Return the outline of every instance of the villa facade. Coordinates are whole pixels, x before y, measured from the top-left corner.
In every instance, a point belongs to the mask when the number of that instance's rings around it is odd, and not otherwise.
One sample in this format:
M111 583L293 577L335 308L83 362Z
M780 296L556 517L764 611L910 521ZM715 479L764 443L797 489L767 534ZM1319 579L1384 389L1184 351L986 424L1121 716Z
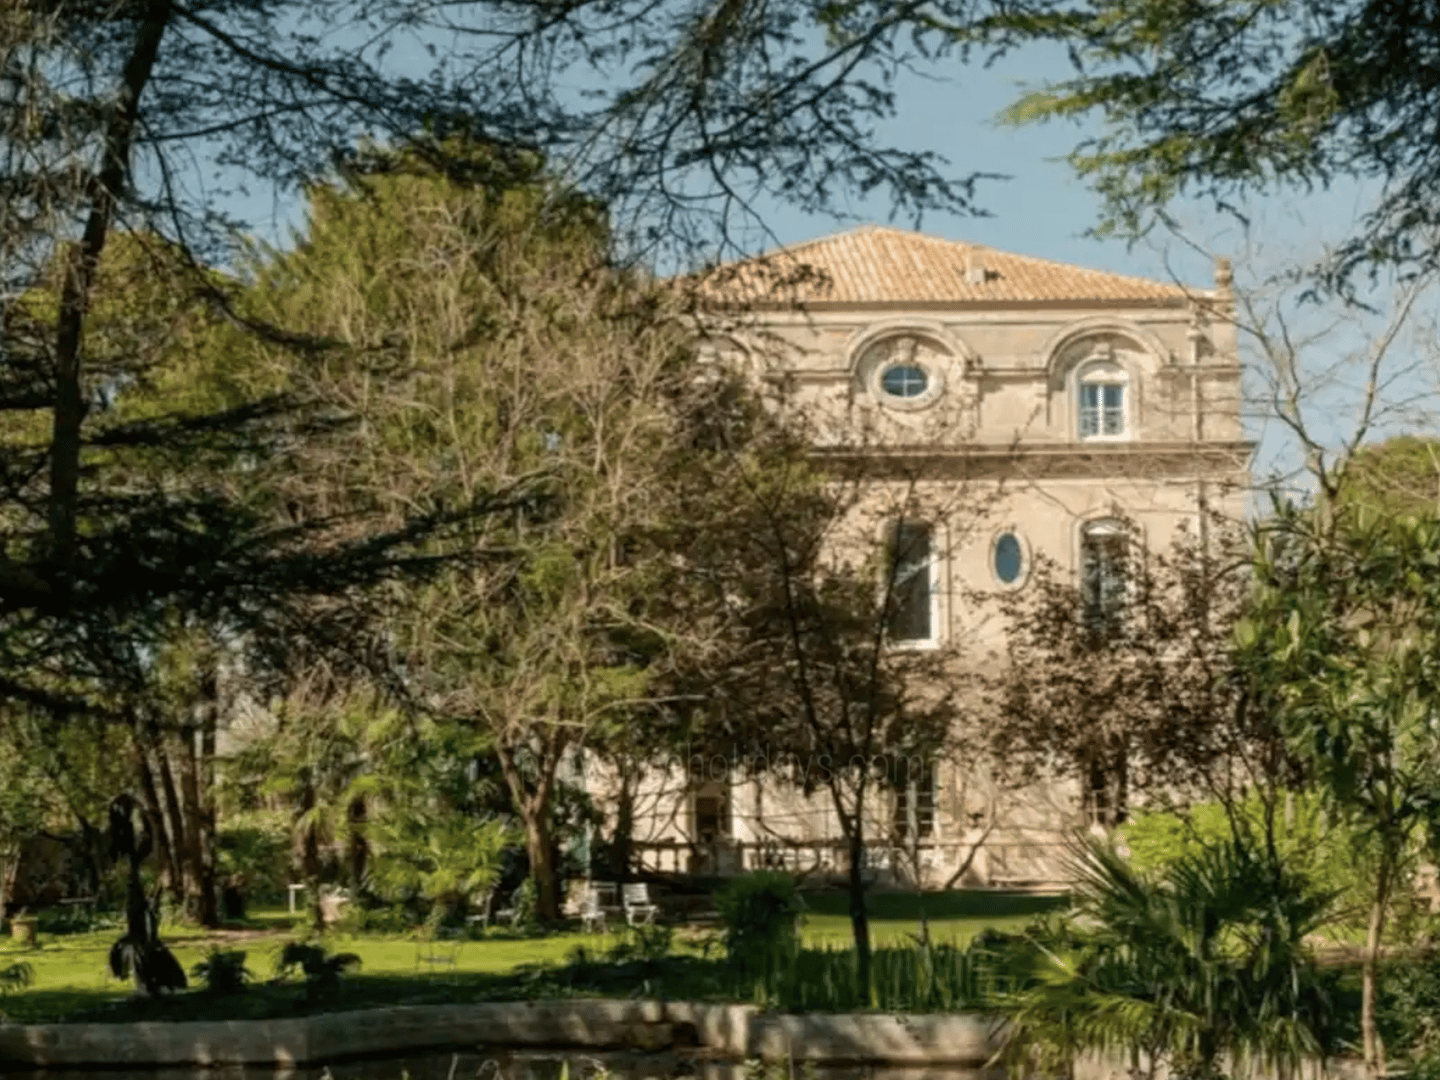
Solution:
M736 270L729 287L749 289L745 320L707 332L706 347L714 359L787 384L791 399L817 416L817 453L873 455L877 461L921 463L920 502L935 509L895 523L913 553L904 570L914 585L889 629L896 647L921 648L961 641L968 656L996 656L1003 648L1004 624L976 595L1024 588L1040 552L1101 591L1126 542L1160 546L1206 511L1243 512L1251 446L1244 438L1228 264L1217 264L1213 287L1202 289L1091 270L890 228L867 227L779 251ZM985 791L963 762L940 762L875 810L869 860L879 875L945 884L964 863L963 885L1000 885L1054 881L1058 846L1083 818L1078 783L1036 790L978 832ZM644 864L659 870L724 873L778 864L824 873L841 869L841 831L823 794L810 799L773 785L679 768L647 780L636 804L635 837ZM895 855L896 837L921 856L904 867Z

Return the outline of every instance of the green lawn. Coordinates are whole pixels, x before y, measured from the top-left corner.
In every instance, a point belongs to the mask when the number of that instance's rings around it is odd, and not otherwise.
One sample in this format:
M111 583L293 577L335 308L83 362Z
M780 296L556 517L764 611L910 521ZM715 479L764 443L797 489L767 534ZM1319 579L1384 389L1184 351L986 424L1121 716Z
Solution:
M876 945L908 943L917 932L923 907L933 941L963 945L984 928L1018 930L1043 913L1065 906L1063 897L971 890L940 893L874 893L867 896L872 940ZM840 891L805 895L808 910L804 935L806 945L844 945L853 940L848 912L848 896Z
M325 944L333 951L356 952L362 959L361 969L346 978L341 997L325 1003L328 1009L395 1003L498 999L567 992L553 980L530 980L526 970L558 968L579 945L595 955L617 940L615 932L600 937L573 932L526 939L495 931L484 939L462 943L454 969L421 963L419 946L413 938L398 936L329 937ZM43 1022L82 1013L90 1019L116 1009L115 1020L135 1011L125 1003L130 987L108 976L108 949L122 931L111 929L89 934L40 935L38 950L24 950L7 938L0 945L0 968L21 960L32 964L36 978L30 988L0 999L0 1012L17 1022ZM278 949L295 935L291 918L280 912L263 912L246 922L247 932L219 943L193 928L167 927L161 934L188 973L212 946L244 950L257 987L218 1008L231 1017L292 1015L310 1010L298 984L271 986ZM955 892L923 896L933 941L963 943L984 927L1015 928L1064 902L1054 898L982 892ZM874 894L869 897L874 944L906 944L917 930L922 899L918 894ZM807 894L808 912L804 935L806 945L844 947L851 939L846 896L842 893ZM186 1019L216 1015L217 1006L196 992L146 1006L144 1016ZM698 956L698 946L677 940L677 951Z

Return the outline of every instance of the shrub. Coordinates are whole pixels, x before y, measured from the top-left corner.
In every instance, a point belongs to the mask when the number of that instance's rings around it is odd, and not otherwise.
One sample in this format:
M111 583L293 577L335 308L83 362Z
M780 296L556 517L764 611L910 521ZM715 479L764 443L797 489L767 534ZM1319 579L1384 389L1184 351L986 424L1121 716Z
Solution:
M423 901L428 924L438 927L452 911L462 909L469 898L494 886L500 875L505 851L516 839L514 831L505 821L493 816L478 818L458 813L442 813L411 808L407 813L398 811L373 824L370 838L375 850L370 877L377 894L392 902Z
M724 944L730 961L742 976L764 975L793 958L798 948L804 906L793 877L782 871L759 871L741 875L731 880L716 896L716 905L725 927Z
M86 905L75 904L45 908L36 913L37 929L39 933L54 936L85 933L92 930L97 919L93 911Z
M512 904L515 912L513 925L523 933L529 934L534 933L540 928L537 913L537 890L533 877L526 877L512 894Z
M33 983L34 969L30 964L25 962L19 962L0 969L0 994L23 989Z
M1397 1058L1403 1058L1405 1062L1403 1073L1410 1080L1440 1080L1440 961L1432 954L1393 963L1386 967L1377 1020L1386 1048Z
M238 950L222 950L213 947L205 958L192 968L191 975L203 982L211 994L233 994L243 990L251 975L246 966L246 952Z
M287 824L270 821L268 815L254 812L242 816L243 824L232 824L218 829L216 836L217 877L248 899L258 901L273 901L286 895L286 883L291 880L290 872L291 841Z
M406 933L413 921L403 904L381 904L368 907L363 898L345 905L339 918L332 927L338 934L354 936L364 933L395 935Z
M662 960L671 953L673 941L673 927L661 925L642 925L626 928L607 952L608 961L621 963L633 960L648 961Z
M1227 1059L1237 1070L1259 1069L1291 1076L1306 1056L1327 1057L1337 1046L1342 1022L1335 1004L1335 973L1321 970L1304 939L1326 922L1333 896L1315 891L1307 879L1270 863L1232 842L1181 856L1150 880L1111 849L1093 846L1081 867L1075 917L1056 927L1054 940L1036 940L1028 951L1011 952L1010 963L1026 963L1010 992L994 996L992 1007L1010 1022L1007 1050L1011 1063L1068 1073L1077 1054L1116 1049L1145 1054L1179 1080L1213 1080Z
M353 953L328 954L323 946L299 942L288 942L282 948L276 966L277 973L284 978L298 969L305 978L307 996L316 999L333 994L338 990L341 977L347 969L361 964L361 958Z

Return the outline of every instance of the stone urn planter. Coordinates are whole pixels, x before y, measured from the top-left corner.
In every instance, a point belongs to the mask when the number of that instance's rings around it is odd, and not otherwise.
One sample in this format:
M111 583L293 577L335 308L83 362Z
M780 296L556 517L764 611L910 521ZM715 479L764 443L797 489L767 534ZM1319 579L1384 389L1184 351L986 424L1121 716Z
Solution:
M34 948L37 944L37 932L38 920L35 916L27 915L17 915L10 918L11 937L27 948Z

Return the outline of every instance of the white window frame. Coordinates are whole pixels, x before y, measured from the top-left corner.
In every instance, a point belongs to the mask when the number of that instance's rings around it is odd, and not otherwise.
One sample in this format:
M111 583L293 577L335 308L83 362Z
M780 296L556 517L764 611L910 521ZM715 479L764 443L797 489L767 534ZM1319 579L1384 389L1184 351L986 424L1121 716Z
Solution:
M1124 366L1112 359L1098 358L1087 361L1077 369L1074 387L1074 413L1077 442L1115 442L1129 440L1134 426L1132 380ZM1096 422L1098 431L1087 434L1085 420L1087 409L1084 397L1087 387L1097 387L1102 395L1105 387L1119 387L1121 399L1119 413L1119 431L1105 431L1107 407L1102 402L1098 407Z
M886 623L884 636L887 647L902 650L938 649L944 640L943 567L943 561L939 556L941 529L935 522L907 518L891 522L886 528L883 539L885 558L882 568L881 595ZM930 637L897 639L892 636L890 622L896 612L889 607L891 591L902 583L895 578L896 563L893 548L901 528L925 527L928 534L928 552L925 565L929 576L930 618Z

